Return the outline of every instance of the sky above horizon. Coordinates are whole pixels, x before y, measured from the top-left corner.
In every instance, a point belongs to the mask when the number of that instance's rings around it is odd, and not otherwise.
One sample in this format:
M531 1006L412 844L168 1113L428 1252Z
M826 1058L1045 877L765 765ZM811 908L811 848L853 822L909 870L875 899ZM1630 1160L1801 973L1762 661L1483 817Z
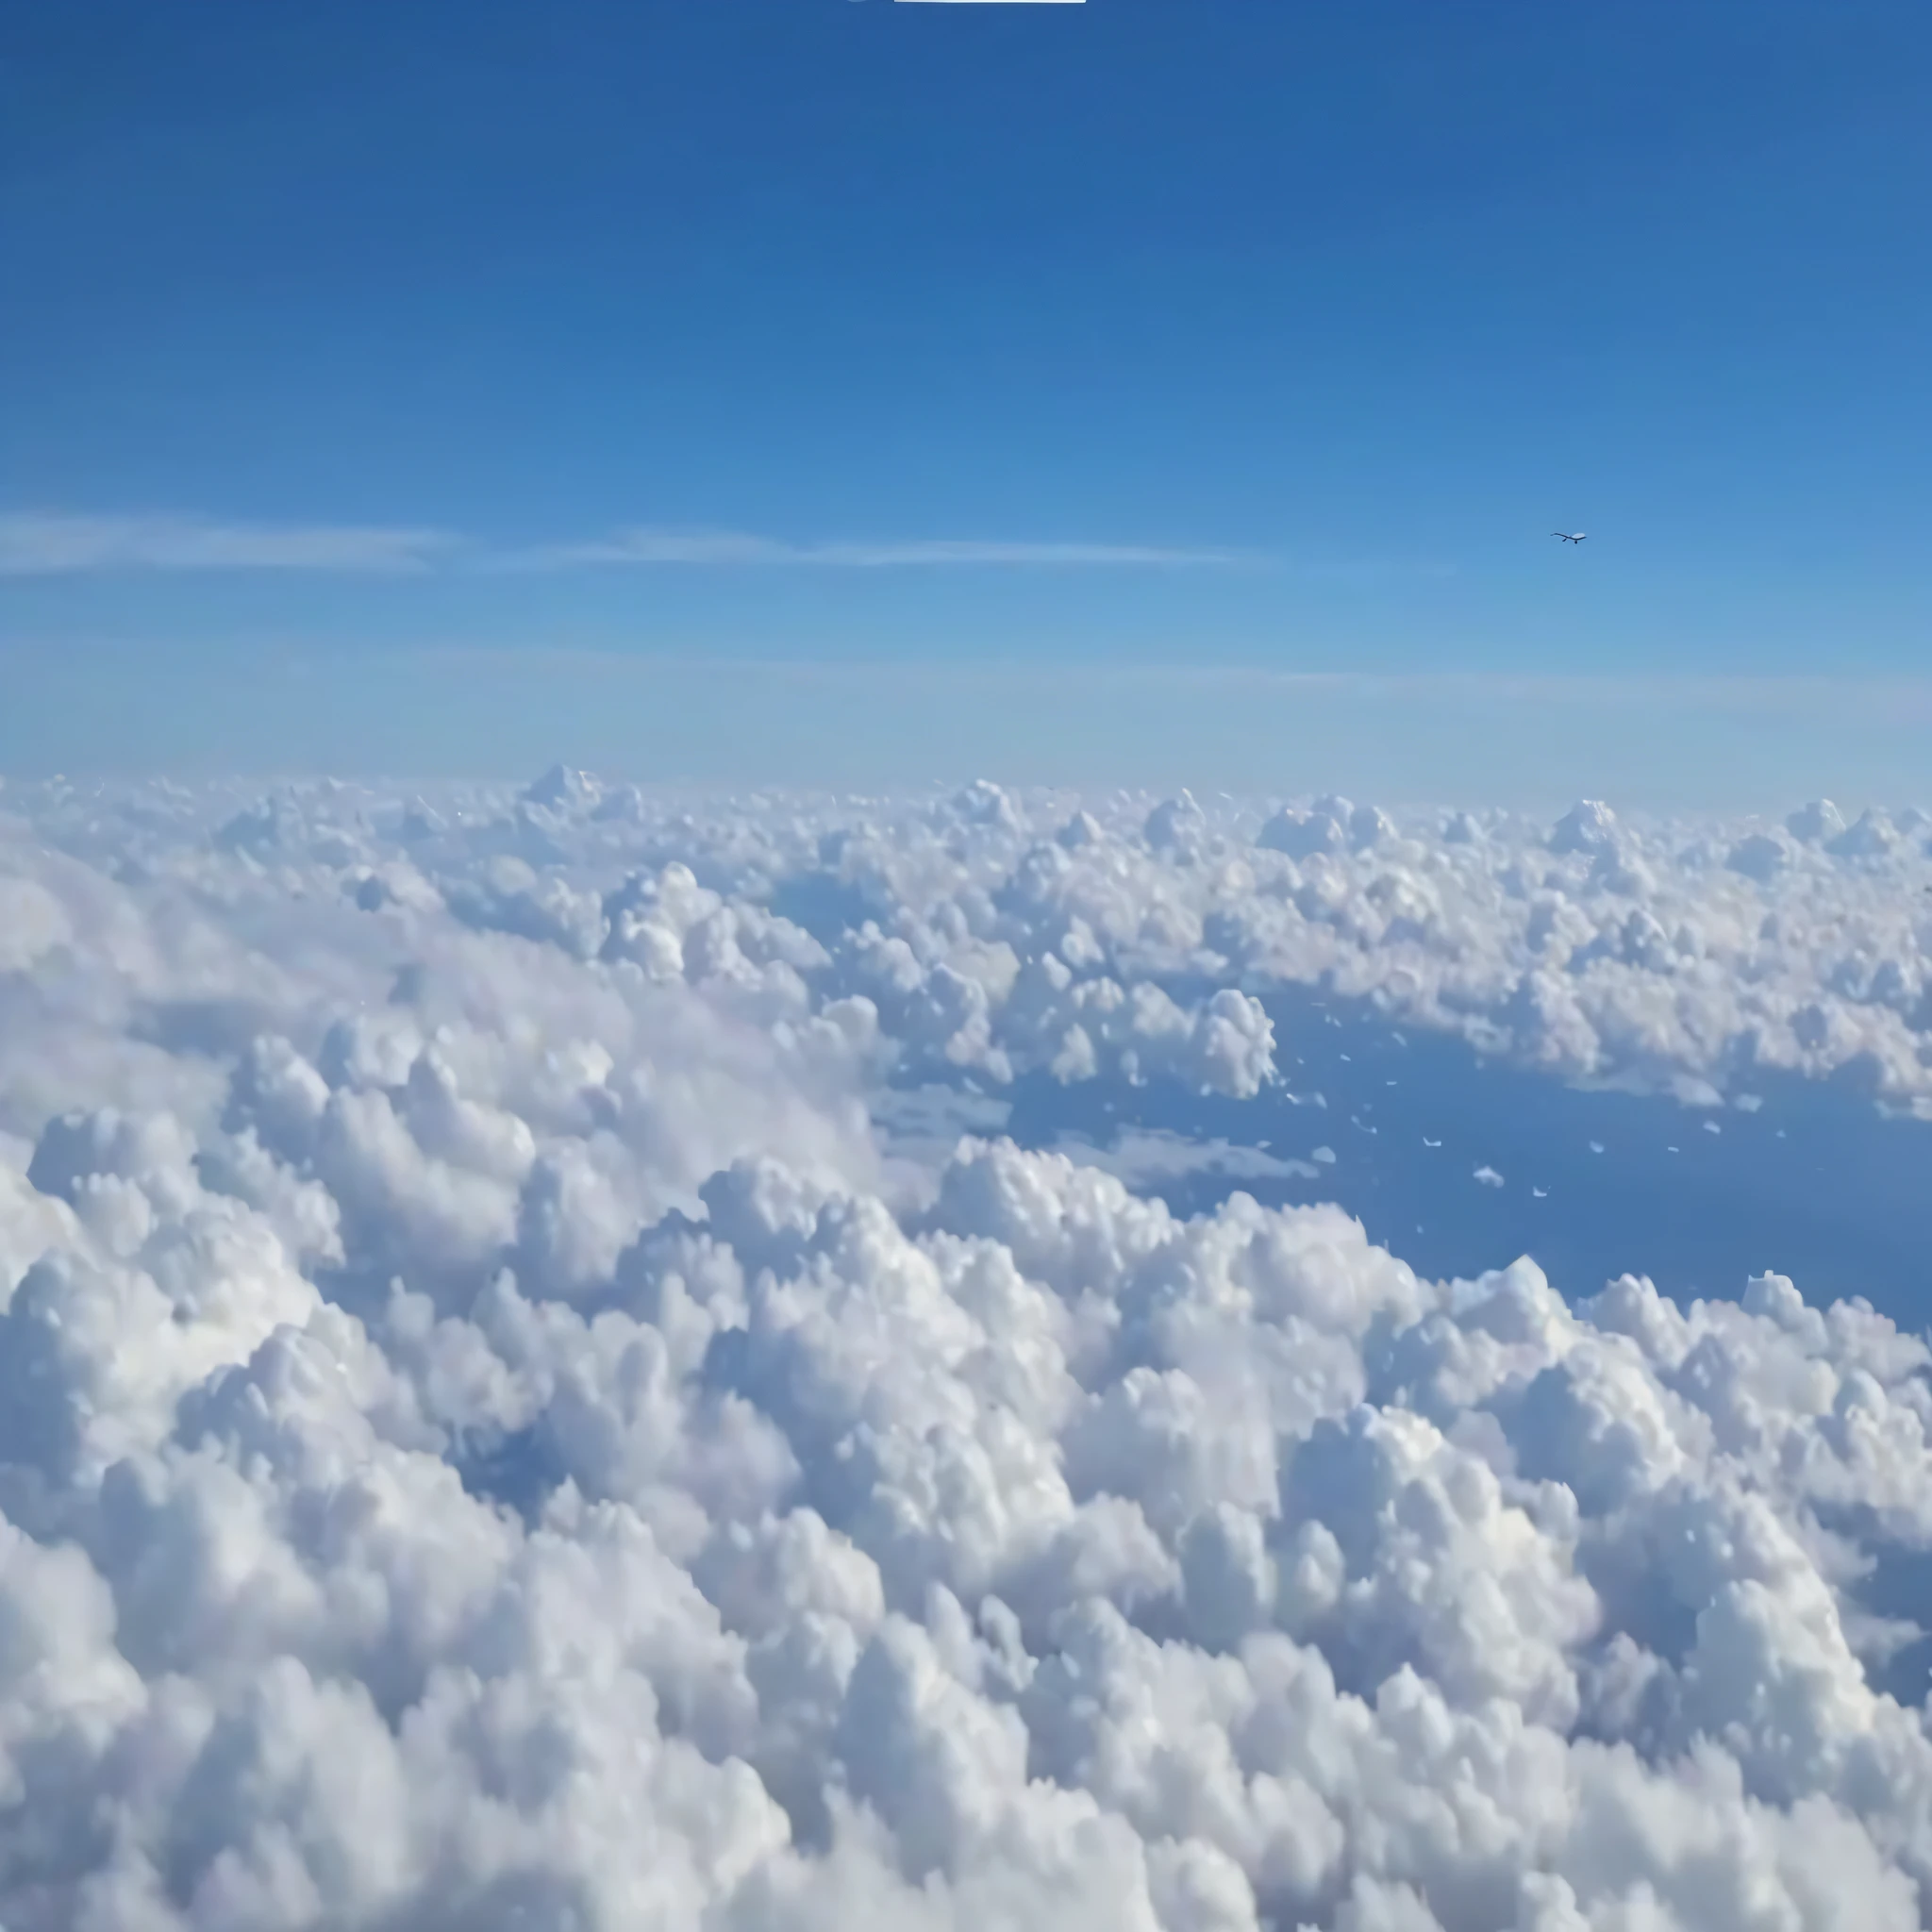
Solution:
M638 754L691 779L1043 766L1127 777L1266 771L1266 745L1240 749L1223 678L1262 679L1236 708L1294 755L1439 775L1433 790L1564 787L1544 767L1688 795L1932 777L1915 711L1884 694L1922 678L1932 589L1923 525L1931 469L1928 15L1904 3L1596 10L1091 0L1081 8L947 9L845 0L381 8L8 8L0 70L0 246L15 293L0 316L0 648L16 698L0 720L0 767L345 764L442 771ZM1441 746L1441 678L1521 711L1480 751ZM1599 733L1589 693L1611 681L1623 718L1682 713L1661 747L1636 723ZM1558 717L1521 693L1570 680ZM1817 677L1877 694L1811 702ZM1130 668L1099 708L1077 693Z

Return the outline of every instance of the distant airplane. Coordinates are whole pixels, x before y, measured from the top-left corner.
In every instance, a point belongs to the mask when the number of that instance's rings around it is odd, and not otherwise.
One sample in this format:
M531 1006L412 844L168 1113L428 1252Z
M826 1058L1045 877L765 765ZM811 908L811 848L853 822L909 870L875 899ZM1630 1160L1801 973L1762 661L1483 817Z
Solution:
M1587 539L1587 533L1566 533L1558 531L1552 533L1567 543L1579 544Z

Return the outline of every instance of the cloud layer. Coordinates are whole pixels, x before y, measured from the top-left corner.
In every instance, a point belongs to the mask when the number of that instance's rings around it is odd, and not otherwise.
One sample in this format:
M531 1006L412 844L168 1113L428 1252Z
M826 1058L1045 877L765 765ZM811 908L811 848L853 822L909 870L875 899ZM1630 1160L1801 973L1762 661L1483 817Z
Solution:
M1684 1309L1638 1278L1552 1284L1524 1260L1464 1283L1426 1281L1333 1207L1267 1211L1241 1192L1189 1222L1095 1167L980 1138L928 1155L880 1130L888 1082L1171 1081L1253 1096L1286 1058L1256 991L1315 981L1561 1074L1713 1091L1764 1063L1857 1074L1900 1105L1924 1092L1923 824L1814 807L1781 826L1626 826L1597 806L1545 826L1453 817L1405 825L1341 799L1282 810L1121 798L662 801L558 770L523 793L28 789L0 827L0 1923L114 1932L295 1927L1140 1928L1140 1932L1907 1932L1932 1900L1932 1740L1896 1598L1932 1539L1932 1353L1862 1303L1817 1308L1776 1274Z

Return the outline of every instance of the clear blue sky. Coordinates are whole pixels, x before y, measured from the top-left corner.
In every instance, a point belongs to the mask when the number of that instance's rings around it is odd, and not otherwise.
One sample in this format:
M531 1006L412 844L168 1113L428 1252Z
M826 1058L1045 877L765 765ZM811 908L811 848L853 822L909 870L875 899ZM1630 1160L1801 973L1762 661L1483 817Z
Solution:
M1159 691L1189 667L1399 677L1921 676L1932 616L1932 8L1922 0L1587 6L1429 0L1088 0L1083 6L932 6L883 0L410 1L0 4L0 652L15 701L0 708L0 763L344 762L359 704L411 720L368 740L419 769L605 750L619 708L678 695L685 775L745 775L758 761L732 721L753 666L876 665L810 710L826 776L874 770L981 705L988 764L1014 706L1064 712L1071 770L1160 742L1172 691L1132 725L1081 723L1078 673L1141 666Z

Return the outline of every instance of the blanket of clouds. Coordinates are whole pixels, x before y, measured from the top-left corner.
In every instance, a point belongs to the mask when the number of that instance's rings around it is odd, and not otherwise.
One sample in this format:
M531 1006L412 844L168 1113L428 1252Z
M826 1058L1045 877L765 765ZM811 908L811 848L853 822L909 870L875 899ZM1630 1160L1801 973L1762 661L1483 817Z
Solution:
M1332 1205L1267 1209L1238 1189L1191 1220L1095 1163L947 1128L1022 1078L1256 1098L1291 1063L1261 998L1306 986L1546 1073L1714 1101L1769 1069L1857 1084L1876 1107L1932 1113L1932 869L1924 818L1807 806L1783 823L1628 824L1591 803L1552 823L1316 803L963 793L927 799L669 800L559 769L525 791L46 785L0 791L0 1923L10 1932L280 1932L286 1928L964 1932L1907 1932L1932 1911L1932 1740L1907 1604L1932 1563L1932 1350L1861 1300L1819 1307L1775 1273L1681 1307L1639 1276L1557 1283L1507 1253L1479 1279L1427 1280ZM900 1132L917 1092L958 1099Z

